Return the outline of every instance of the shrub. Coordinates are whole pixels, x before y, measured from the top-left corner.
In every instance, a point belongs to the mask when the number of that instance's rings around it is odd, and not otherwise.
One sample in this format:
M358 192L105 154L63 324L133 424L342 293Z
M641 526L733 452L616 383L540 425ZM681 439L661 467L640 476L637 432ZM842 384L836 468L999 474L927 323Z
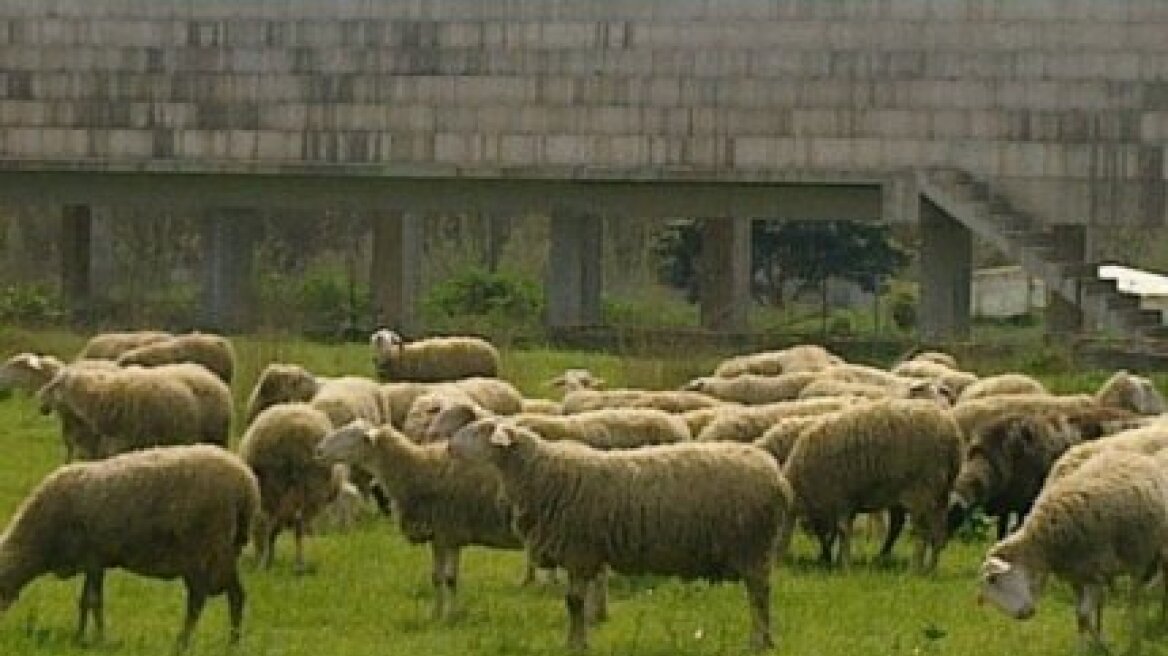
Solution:
M894 293L890 306L891 319L900 331L909 332L916 327L918 319L918 303L916 297L910 292L901 290Z
M27 285L10 285L0 288L0 321L23 324L51 324L60 322L66 314L63 302L57 293L41 285L29 284Z
M435 285L425 294L421 304L423 316L427 327L442 331L456 330L483 333L506 343L514 339L542 334L543 294L541 286L533 280L508 273L493 273L472 266Z

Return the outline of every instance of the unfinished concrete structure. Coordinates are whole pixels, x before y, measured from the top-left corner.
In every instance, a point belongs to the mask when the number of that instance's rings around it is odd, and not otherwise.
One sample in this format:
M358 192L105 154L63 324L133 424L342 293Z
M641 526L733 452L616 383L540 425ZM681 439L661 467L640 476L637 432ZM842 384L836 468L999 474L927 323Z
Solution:
M974 234L1008 252L1067 303L1052 313L1061 329L1073 329L1084 314L1091 322L1138 334L1156 322L1109 286L1085 279L1092 231L1126 222L1164 223L1168 172L1168 4L1158 0L839 0L559 0L370 2L366 0L0 0L0 196L58 200L66 218L66 291L82 307L86 294L87 205L166 202L205 209L214 242L240 249L208 266L208 306L215 322L229 324L246 293L232 277L246 262L246 242L228 228L256 207L342 208L376 213L378 305L386 321L410 324L417 217L429 211L544 212L553 219L548 321L559 326L594 322L599 313L598 216L666 215L707 218L703 322L712 328L740 329L745 321L744 221L752 217L921 221L924 227L922 332L927 339L959 337L968 330L969 251Z

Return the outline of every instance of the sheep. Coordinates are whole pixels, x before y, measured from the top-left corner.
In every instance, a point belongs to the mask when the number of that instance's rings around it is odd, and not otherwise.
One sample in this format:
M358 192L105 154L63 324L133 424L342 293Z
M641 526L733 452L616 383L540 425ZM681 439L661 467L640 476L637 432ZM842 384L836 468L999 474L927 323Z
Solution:
M719 377L730 378L745 374L768 375L772 376L797 371L814 371L841 364L842 360L821 346L815 345L798 345L781 350L761 352L736 356L725 360L716 367L714 375Z
M958 403L987 397L1020 394L1049 394L1047 388L1040 382L1032 377L1023 374L1013 373L1007 373L983 378L965 388L958 398Z
M609 408L570 415L517 414L509 417L515 424L536 432L545 440L554 441L565 440L579 442L598 449L625 449L660 444L688 441L692 437L686 424L680 417L659 410L647 408ZM464 426L476 420L495 416L489 412L469 403L451 403L440 412L431 423L424 437L425 442L445 441Z
M374 362L378 378L383 382L403 381L434 382L450 381L473 376L496 377L500 367L500 358L497 349L487 341L476 337L435 337L407 343L395 332L381 328L370 336Z
M334 428L342 426L358 418L363 418L375 424L384 422L382 401L383 397L381 386L373 380L358 376L342 376L334 378L318 378L317 392L307 402L325 414Z
M1047 572L1067 581L1073 587L1080 637L1088 647L1103 647L1100 622L1104 589L1115 577L1127 575L1134 579L1129 592L1128 608L1132 624L1130 654L1137 651L1143 634L1142 605L1145 579L1164 569L1168 560L1168 478L1163 463L1142 454L1120 450L1108 450L1085 463L1081 469L1063 478L1051 481L1038 497L1031 512L1018 531L989 548L979 575L980 599L987 600L1011 618L1023 620L1035 615L1037 584Z
M350 467L338 463L333 465L332 469L334 482L337 492L336 497L322 509L313 526L313 532L328 531L346 531L352 528L367 512L364 497L360 490L350 480Z
M445 408L455 404L468 404L477 406L493 414L512 415L522 409L522 397L518 391L507 382L489 378L469 378L453 382L436 384L428 391L415 399L402 425L402 431L413 440L420 443L427 441L426 434L430 425L438 414Z
M1131 374L1125 370L1119 370L1103 383L1095 393L1095 400L1101 405L1124 408L1142 415L1157 415L1165 413L1166 409L1165 399L1149 378Z
M833 417L835 413L789 417L780 420L768 429L759 437L753 441L754 445L770 454L780 467L784 465L796 443L798 439L808 427L827 417Z
M66 364L52 355L44 355L26 352L13 355L0 366L0 390L18 389L30 394L34 393L55 377Z
M477 404L500 414L512 414L523 411L526 401L513 385L497 378L471 377L445 383L422 383L406 382L382 384L383 410L383 419L399 429L404 429L411 410L419 398L446 389L454 389L453 395L469 398ZM560 407L556 403L554 407L557 415Z
M897 387L839 380L828 378L821 378L805 386L796 398L800 400L823 398L846 397L850 396L865 399L876 400L894 398L902 395Z
M902 378L909 378L938 381L954 393L955 400L965 389L979 380L978 376L972 373L955 369L931 360L910 360L896 365L891 369L891 373Z
M855 513L902 507L912 516L914 527L922 539L913 557L914 568L924 572L934 569L946 540L946 503L960 464L961 432L949 412L932 402L919 400L888 400L868 403L844 409L807 427L797 440L782 470L795 492L798 511L821 542L821 558L826 565L832 563L832 545L838 536L840 565L849 565L851 522Z
M520 414L535 414L558 415L563 414L563 407L561 402L546 399L536 398L526 398L522 400Z
M274 404L289 402L307 402L319 391L319 382L313 374L300 365L293 364L271 363L266 366L260 374L247 401L245 413L245 423L250 424L261 411Z
M820 372L820 379L839 381L886 387L896 387L906 383L908 377L902 376L874 367L858 364L846 363L826 368Z
M230 620L230 642L239 641L245 597L237 568L238 557L248 539L251 524L260 502L257 480L237 457L218 447L199 445L148 449L95 462L68 464L49 474L24 501L0 537L0 610L9 608L26 584L48 571L62 577L86 576L79 601L78 640L84 640L90 617L100 641L104 630L103 585L105 569L116 566L146 576L166 579L181 578L187 587L187 612L178 640L179 649L186 649L207 597L226 593Z
M1047 479L1047 483L1070 475L1096 456L1106 451L1117 450L1138 452L1147 455L1155 455L1168 447L1168 423L1156 421L1141 425L1131 426L1110 435L1104 439L1088 442L1071 447L1056 460L1051 467Z
M295 534L295 571L306 572L303 550L303 538L314 517L339 494L343 479L335 474L332 468L315 459L315 449L319 443L333 428L328 416L316 407L303 403L277 404L265 409L247 429L239 443L239 455L255 474L260 486L262 511L255 523L253 536L258 562L267 569L272 564L275 540L282 529L290 526Z
M1040 415L1024 414L1008 415L979 428L970 439L953 491L949 512L949 529L955 531L973 507L983 505L988 515L998 517L998 539L1004 538L1008 532L1011 513L1024 518L1042 487L1052 466L1061 455L1076 444L1099 438L1134 419L1136 415L1123 410L1103 407L1090 407L1082 410L1044 413Z
M317 458L330 463L340 462L370 472L391 496L402 535L413 544L429 543L432 551L432 583L435 589L434 619L446 619L453 614L458 575L460 551L465 546L475 545L517 550L524 546L512 529L511 506L501 500L501 483L490 467L450 458L445 444L416 445L390 425L374 427L365 421L359 420L329 433L317 447Z
M699 392L723 401L752 405L794 400L799 397L801 391L809 384L819 379L817 372L802 371L772 376L763 376L752 374L745 374L731 378L723 378L715 376L702 377L691 380L682 389L686 391Z
M956 358L952 355L941 351L929 350L925 350L907 356L901 359L901 363L908 362L927 362L941 365L953 370L957 370L958 366Z
M680 413L703 408L718 406L722 402L701 393L684 391L666 391L626 389L622 390L585 390L570 392L564 396L562 403L563 413L568 414L613 407L635 407L654 408L673 413Z
M751 645L758 650L773 646L770 628L770 577L778 545L783 543L790 516L791 490L771 457L750 445L723 443L678 443L621 451L598 451L577 443L548 441L507 419L481 419L459 430L448 443L451 455L462 462L489 463L501 478L508 499L515 509L515 526L537 559L562 566L567 571L568 647L576 650L587 648L586 592L606 567L625 574L646 573L744 582L752 615Z
M221 335L196 333L175 336L143 345L121 353L116 360L121 366L131 365L154 366L189 362L202 365L212 372L228 385L232 382L236 366L236 358L234 349L230 341Z
M546 382L545 386L560 390L563 393L585 390L599 390L607 387L607 379L595 376L589 369L577 368L571 368Z
M88 439L66 444L70 454L77 454L86 459L100 458L130 450L158 445L192 443L211 432L211 427L204 425L199 399L188 385L164 370L136 367L126 369L118 368L67 367L38 392L42 413L57 412L64 426L63 438L75 441L80 435Z
M173 335L169 332L147 330L143 331L101 333L90 338L76 356L75 360L115 360L123 353L135 348L153 343L170 339Z
M737 404L727 404L705 408L701 408L680 413L680 416L687 425L691 434L696 437L711 423L718 418L734 412L743 407Z
M722 413L707 424L695 437L698 441L726 441L751 442L763 435L766 430L781 420L789 417L815 415L835 412L844 407L856 404L855 400L848 398L821 398L807 400L743 407L734 411Z

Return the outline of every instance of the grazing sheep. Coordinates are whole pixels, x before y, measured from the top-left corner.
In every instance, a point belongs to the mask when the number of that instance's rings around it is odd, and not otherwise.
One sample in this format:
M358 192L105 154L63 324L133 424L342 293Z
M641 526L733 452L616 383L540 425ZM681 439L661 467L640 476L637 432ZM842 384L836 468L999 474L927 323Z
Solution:
M754 353L737 356L725 360L716 367L714 375L719 377L730 378L745 374L754 374L771 376L798 371L815 371L842 364L842 360L819 345L797 345L786 349Z
M1022 394L1049 394L1047 388L1040 382L1032 377L1023 374L1013 373L1007 373L983 378L971 384L963 390L958 398L958 402L962 402L995 396Z
M466 546L475 545L519 550L523 545L512 529L511 506L501 500L501 483L490 467L450 458L445 444L417 445L388 424L374 428L367 422L360 420L329 433L317 448L317 457L327 462L338 462L366 470L376 478L393 500L401 532L413 544L430 543L432 551L432 581L436 594L433 614L436 619L447 619L454 611L454 598L458 579L460 550Z
M693 379L681 389L687 391L699 392L720 400L750 405L756 405L784 401L795 400L807 385L819 379L816 372L803 371L771 376L763 376L752 374L745 374L731 378L712 376Z
M753 444L767 452L774 458L780 467L785 464L798 439L807 428L826 417L833 417L835 413L789 417L780 420L772 426L760 437L754 440Z
M28 582L49 571L63 578L84 573L85 579L79 602L78 640L84 639L91 616L99 641L104 631L103 584L105 569L115 567L158 579L182 578L187 588L187 612L178 640L179 649L186 649L207 597L226 593L229 610L231 643L239 639L244 603L244 592L237 569L237 559L248 538L250 526L260 501L257 481L244 464L224 449L202 445L151 449L118 456L104 461L66 465L49 474L26 498L0 538L0 609L8 609Z
M535 414L558 415L563 414L563 408L562 403L548 399L532 398L526 398L522 400L520 414Z
M180 363L153 367L153 372L160 376L169 376L187 386L193 394L197 403L199 416L198 423L199 429L196 439L200 442L226 447L228 443L233 410L233 402L230 388L221 378L201 365L193 363Z
M380 384L370 379L358 376L342 376L334 378L318 378L318 389L308 402L327 416L333 427L340 427L360 417L374 424L383 423L383 396Z
M820 398L806 400L776 403L758 406L746 406L717 415L695 438L700 441L724 441L751 442L759 438L772 426L781 420L791 417L828 414L857 403L853 398Z
M759 649L773 646L770 629L770 577L777 549L789 520L791 491L772 458L750 445L686 443L662 445L622 451L599 451L577 443L544 441L534 432L505 419L482 419L463 428L449 441L450 451L459 461L490 464L502 479L507 498L516 510L515 526L537 559L564 567L569 578L566 602L569 617L568 646L574 650L587 648L586 592L606 567L625 574L647 573L716 580L742 580L746 587L752 618L751 646Z
M546 386L559 390L563 393L585 390L597 390L604 389L607 385L607 379L595 376L589 369L573 368L567 370L546 382Z
M450 381L475 376L496 377L500 367L500 358L497 349L487 341L476 337L435 337L407 343L395 332L381 328L370 336L374 362L378 378L384 382L403 381L432 382Z
M691 437L688 427L680 417L658 410L647 408L610 408L569 415L517 414L508 418L516 424L533 431L548 441L576 441L598 449L626 449L652 445L689 441ZM474 421L495 416L473 404L465 403L451 403L440 412L430 424L422 442L446 441L458 430Z
M1069 449L1053 463L1047 478L1048 483L1069 475L1080 468L1087 462L1101 453L1112 450L1131 451L1154 456L1168 447L1168 423L1156 421L1140 426L1133 426L1110 435L1103 439L1076 445Z
M782 470L794 489L798 511L820 541L822 561L832 563L832 545L839 537L839 563L848 566L851 525L854 514L903 507L912 518L914 527L922 539L913 558L917 570L932 571L946 540L946 503L960 464L961 439L959 429L947 411L932 402L917 400L891 400L874 402L842 410L807 427L797 440Z
M235 351L230 341L221 335L198 333L190 333L176 336L142 345L122 353L117 359L118 364L125 366L130 365L155 366L182 363L193 363L202 365L219 377L224 383L231 385L236 365Z
M967 439L983 426L1010 415L1055 413L1086 410L1098 406L1092 396L1087 394L1065 395L1037 394L1017 394L976 399L959 403L953 408L952 412Z
M908 378L937 381L953 392L956 399L968 387L979 380L975 374L951 368L931 360L910 360L894 366L891 371L894 375L904 378Z
M302 366L294 364L273 363L266 366L259 376L248 399L245 414L245 423L250 424L258 414L268 407L279 403L294 402L307 402L318 392L320 383L314 375Z
M1150 379L1132 374L1124 370L1119 370L1102 384L1095 394L1095 399L1100 405L1123 408L1142 415L1160 415L1166 411L1165 400Z
M120 368L66 367L38 393L43 413L57 411L65 428L62 436L67 440L76 439L81 433L92 439L66 444L69 453L87 459L101 458L131 450L160 445L192 443L213 432L212 427L203 425L203 415L197 396L186 383L164 370L138 367ZM70 426L84 427L82 433L71 431Z
M138 347L169 339L174 336L170 332L148 331L116 332L102 333L91 337L74 359L81 360L115 360L123 353Z
M1138 453L1110 449L1085 463L1080 470L1047 485L1019 530L990 548L980 572L980 596L1011 617L1024 620L1034 616L1039 581L1048 572L1070 583L1075 595L1075 609L1081 639L1090 647L1103 647L1100 623L1104 591L1113 578L1126 575L1133 579L1129 592L1129 613L1132 624L1130 653L1137 652L1142 636L1144 582L1168 564L1168 479L1162 462Z
M50 381L66 365L59 359L53 356L30 353L20 353L10 357L0 368L0 390L18 389L30 394L34 393Z
M700 393L684 391L626 390L586 390L570 392L563 397L562 405L564 414L573 414L586 411L620 407L647 408L654 408L677 414L698 409L721 405L720 401Z
M253 540L261 567L271 567L276 537L282 529L292 527L295 543L295 570L302 573L306 569L302 544L304 536L315 516L337 496L344 481L336 476L331 467L315 459L316 446L334 428L327 415L312 405L301 403L276 404L264 410L247 429L239 443L239 455L254 473L259 483L262 511L254 525Z
M956 529L974 507L983 506L987 515L998 517L998 539L1004 538L1008 533L1012 513L1023 519L1041 490L1054 463L1064 452L1079 443L1099 438L1113 430L1108 425L1120 425L1138 416L1123 410L1103 407L1093 407L1082 410L1045 413L1041 415L1024 414L1008 415L979 428L971 437L955 484L949 511L949 526L951 531Z

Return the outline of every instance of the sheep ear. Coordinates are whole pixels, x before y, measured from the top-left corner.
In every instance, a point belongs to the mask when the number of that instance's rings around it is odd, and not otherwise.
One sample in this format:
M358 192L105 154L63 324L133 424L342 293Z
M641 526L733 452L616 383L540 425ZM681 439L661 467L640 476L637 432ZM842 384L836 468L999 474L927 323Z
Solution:
M494 430L489 437L488 441L491 445L503 447L510 447L513 443L510 427L499 425Z
M995 556L990 556L983 564L981 573L983 578L1003 575L1011 571L1012 567L1009 562Z

